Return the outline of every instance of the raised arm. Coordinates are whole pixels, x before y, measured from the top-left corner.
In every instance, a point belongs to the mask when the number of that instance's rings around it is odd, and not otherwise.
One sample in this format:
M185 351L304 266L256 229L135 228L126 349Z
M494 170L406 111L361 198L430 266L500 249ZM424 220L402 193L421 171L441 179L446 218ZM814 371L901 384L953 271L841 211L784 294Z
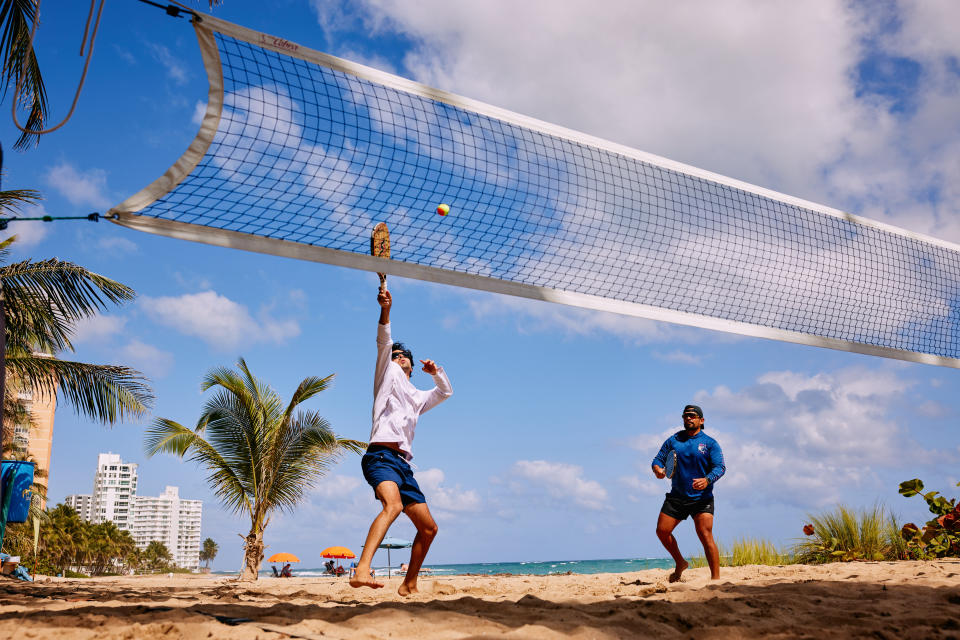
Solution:
M386 325L390 323L390 312L392 305L392 295L387 289L379 289L377 300L381 308L380 313L379 324Z
M377 299L381 308L377 336L377 359L375 367L374 384L374 394L376 397L388 366L390 362L392 341L391 334L391 328L389 323L390 309L392 305L392 298L390 292L382 289L378 293Z

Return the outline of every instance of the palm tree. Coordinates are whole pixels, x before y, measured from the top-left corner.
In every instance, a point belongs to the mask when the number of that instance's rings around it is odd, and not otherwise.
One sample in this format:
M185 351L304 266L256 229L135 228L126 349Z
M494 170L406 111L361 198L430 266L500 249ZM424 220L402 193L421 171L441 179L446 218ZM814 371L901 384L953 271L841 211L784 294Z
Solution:
M82 520L75 510L63 504L59 504L49 513L50 525L42 538L44 549L54 566L61 574L66 575L66 570L73 566L78 566L84 563L86 559L85 551L89 538L89 524Z
M298 410L298 406L327 388L334 375L323 378L309 377L302 380L287 405L271 387L253 376L242 357L237 364L238 371L222 367L209 371L201 385L203 392L216 387L220 390L207 401L193 431L169 419L157 419L145 435L147 456L166 451L182 457L189 453L190 459L204 466L210 472L208 480L218 498L235 513L245 513L250 519L250 530L244 540L245 566L240 580L256 580L263 557L263 534L274 510L290 511L305 498L305 493L344 452L362 453L365 443L338 437L325 420L315 412Z
M199 560L204 561L208 571L210 567L210 563L216 556L218 552L218 546L215 541L210 538L208 538L203 541L201 550L199 556Z
M107 308L108 303L119 304L133 299L136 293L127 286L71 263L54 259L37 262L27 260L0 267L0 291L3 303L3 319L6 325L6 371L35 394L48 397L59 392L78 412L91 419L109 424L145 414L153 398L140 373L125 366L91 364L62 360L50 355L74 348L69 339L75 323ZM8 258L14 236L0 243L0 264ZM4 206L2 197L10 192L0 192L0 209Z
M91 575L102 575L108 572L114 572L120 569L123 562L132 552L135 547L135 542L130 532L121 529L112 521L106 521L98 524L90 525L90 532L88 538L86 553Z
M166 545L159 541L154 540L149 543L143 553L143 559L148 569L153 570L164 570L170 567L173 560L172 556Z

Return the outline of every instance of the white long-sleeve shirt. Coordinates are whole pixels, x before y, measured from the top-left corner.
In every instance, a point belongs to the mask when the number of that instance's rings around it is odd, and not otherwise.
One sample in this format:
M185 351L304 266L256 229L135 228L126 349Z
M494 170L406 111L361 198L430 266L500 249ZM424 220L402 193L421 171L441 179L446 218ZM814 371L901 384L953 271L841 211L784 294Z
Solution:
M396 443L408 461L412 459L412 443L419 416L452 395L452 387L442 367L437 366L437 373L432 376L436 386L427 391L417 389L399 365L391 360L393 343L390 325L378 324L377 347L377 357L374 382L374 401L370 442L383 442Z

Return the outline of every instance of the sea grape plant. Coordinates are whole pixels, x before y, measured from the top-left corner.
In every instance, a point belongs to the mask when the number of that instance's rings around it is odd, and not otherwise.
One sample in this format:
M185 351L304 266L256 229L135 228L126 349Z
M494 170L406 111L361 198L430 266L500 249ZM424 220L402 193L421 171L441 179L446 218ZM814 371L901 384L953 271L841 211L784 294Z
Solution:
M920 479L912 479L899 484L899 493L907 498L921 495L927 503L930 511L935 517L929 521L921 528L912 522L902 526L901 535L906 541L908 547L916 557L923 558L954 556L960 556L960 506L955 499L947 499L936 491L923 493L924 485Z

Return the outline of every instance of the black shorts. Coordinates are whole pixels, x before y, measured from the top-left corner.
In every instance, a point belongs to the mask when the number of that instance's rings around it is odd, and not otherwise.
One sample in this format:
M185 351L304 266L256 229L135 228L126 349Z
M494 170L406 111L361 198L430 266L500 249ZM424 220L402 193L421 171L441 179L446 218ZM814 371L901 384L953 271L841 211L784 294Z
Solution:
M668 493L661 508L661 513L681 521L686 519L689 516L701 513L714 513L714 499L712 495L704 498L692 499L674 496Z

